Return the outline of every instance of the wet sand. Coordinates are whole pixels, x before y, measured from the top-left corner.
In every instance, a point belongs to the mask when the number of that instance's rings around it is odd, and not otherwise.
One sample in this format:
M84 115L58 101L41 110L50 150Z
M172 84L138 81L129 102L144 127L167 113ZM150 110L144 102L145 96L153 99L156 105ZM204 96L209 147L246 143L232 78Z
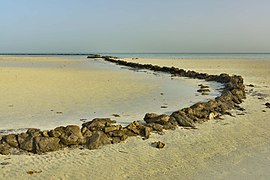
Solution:
M140 59L131 61L178 67L213 74L219 74L224 72L231 74L239 74L243 76L246 84L252 84L256 87L246 87L247 91L247 98L241 106L246 109L243 115L235 115L243 112L231 111L236 117L225 116L225 120L214 120L201 124L196 125L198 129L190 130L179 128L174 131L166 131L164 135L153 134L149 139L143 141L140 137L129 138L126 142L114 145L105 146L100 149L91 151L86 149L82 150L77 149L71 150L64 150L41 155L0 156L0 161L10 163L6 165L1 165L0 178L11 179L80 179L87 179L91 178L96 179L269 179L270 135L270 109L265 108L264 104L269 101L270 90L269 86L270 82L270 61L225 60L177 60L169 59L165 60L153 59ZM164 149L159 150L151 146L151 142L157 141L158 139L166 144ZM34 171L39 172L32 175L27 174L27 171Z

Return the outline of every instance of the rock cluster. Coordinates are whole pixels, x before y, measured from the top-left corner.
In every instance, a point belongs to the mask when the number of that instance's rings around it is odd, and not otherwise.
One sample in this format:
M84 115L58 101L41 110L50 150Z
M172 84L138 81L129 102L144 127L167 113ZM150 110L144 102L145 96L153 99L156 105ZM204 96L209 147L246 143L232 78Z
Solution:
M116 121L106 118L97 118L83 124L81 128L79 126L71 125L65 127L61 126L49 131L48 130L42 131L38 129L28 129L26 133L4 135L0 136L0 154L9 154L15 151L25 151L39 154L60 149L67 147L80 146L90 149L96 149L103 145L118 143L125 140L130 136L141 136L148 139L152 131L161 132L165 129L167 130L174 129L178 126L191 128L195 128L195 123L203 122L210 119L217 118L221 115L228 114L230 109L242 109L239 105L245 98L245 90L242 76L230 76L227 74L213 75L209 75L205 73L200 73L193 71L185 71L185 70L173 67L162 67L149 64L141 64L119 60L106 56L99 56L107 61L121 65L139 69L146 69L159 72L165 72L177 76L201 79L208 81L216 81L224 84L224 87L221 96L207 102L200 102L195 104L190 107L173 112L170 116L165 114L160 115L152 113L147 113L144 118L145 123L135 121L125 127L119 125L115 125ZM201 89L208 89L208 87L201 85ZM160 148L164 147L164 145L158 142Z

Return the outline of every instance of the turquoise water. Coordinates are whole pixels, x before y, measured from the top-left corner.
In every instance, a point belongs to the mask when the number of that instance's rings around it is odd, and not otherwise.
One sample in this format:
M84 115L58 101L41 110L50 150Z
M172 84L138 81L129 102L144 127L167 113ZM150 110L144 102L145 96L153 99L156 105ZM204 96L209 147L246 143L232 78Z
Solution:
M270 60L270 53L100 53L103 55L109 55L118 57L123 58L164 58L183 59L261 59Z

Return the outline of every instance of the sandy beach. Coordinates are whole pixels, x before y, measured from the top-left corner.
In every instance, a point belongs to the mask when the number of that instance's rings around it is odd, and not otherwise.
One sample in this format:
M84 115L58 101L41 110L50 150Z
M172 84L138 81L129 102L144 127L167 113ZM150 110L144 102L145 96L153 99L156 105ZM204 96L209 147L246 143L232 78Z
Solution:
M270 109L266 108L264 104L270 101L270 77L270 60L213 59L209 60L199 59L124 59L134 62L155 64L161 66L171 66L213 74L227 73L231 75L234 74L243 76L246 85L253 84L254 88L247 86L247 99L240 105L247 110L243 112L231 111L237 117L225 116L224 120L212 120L195 126L199 129L187 129L179 128L173 131L165 131L165 135L152 134L149 139L143 140L139 137L129 138L126 142L113 145L105 146L97 150L66 149L41 155L10 155L6 156L0 155L0 179L269 179L270 157ZM79 104L91 100L91 96L98 97L102 102L102 92L96 94L94 90L98 89L106 92L109 98L123 99L136 96L136 94L146 96L155 90L156 86L147 86L148 81L144 81L144 77L132 77L132 84L125 83L131 81L125 72L97 71L90 73L64 67L65 71L61 71L61 66L57 69L59 73L55 74L54 67L49 67L37 70L29 68L11 68L1 69L0 81L11 82L8 86L26 93L29 87L35 89L46 98L55 98L55 107L47 106L46 101L41 108L35 104L35 94L29 94L29 99L33 98L33 103L27 110L44 109L62 112L64 108L66 113L75 104L69 104L65 107L60 107L58 97L72 103L72 99ZM15 108L15 102L8 102L7 99L13 99L2 97L5 106L0 107L1 111L6 112L8 108ZM18 78L26 79L33 82L25 89L21 89ZM151 143L159 140L166 144L164 149L152 148ZM60 89L53 92L46 91L46 84ZM104 89L108 76L111 83L110 88ZM39 75L43 73L44 79L36 80L32 77ZM2 85L0 92L2 94L8 90ZM124 89L127 93L120 96L118 92ZM76 60L71 60L66 64L76 64ZM69 89L70 83L79 88ZM10 71L18 76L10 77ZM17 98L18 103L26 100ZM19 92L11 91L11 96ZM34 171L34 174L28 174L27 171ZM116 77L119 83L113 83ZM63 89L65 89L65 94L59 92ZM50 57L42 61L50 61ZM86 96L84 91L91 93ZM74 90L78 96L74 97ZM14 62L20 59L13 58ZM90 78L94 76L99 79ZM89 79L93 80L90 84Z

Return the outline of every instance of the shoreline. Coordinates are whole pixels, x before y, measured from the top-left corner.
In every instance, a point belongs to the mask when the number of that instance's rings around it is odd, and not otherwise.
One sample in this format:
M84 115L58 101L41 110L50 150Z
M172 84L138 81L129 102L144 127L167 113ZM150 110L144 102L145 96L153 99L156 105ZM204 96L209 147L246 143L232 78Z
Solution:
M230 179L233 177L237 179L268 179L269 175L267 167L269 163L269 154L270 124L268 118L270 114L269 109L265 108L265 102L269 101L269 87L265 87L270 82L268 76L269 68L269 63L247 64L239 64L236 62L231 64L205 61L196 65L195 61L190 61L190 64L177 63L173 60L160 61L156 60L137 60L142 63L150 63L170 66L173 64L177 67L188 69L202 70L199 72L207 72L213 74L220 72L225 72L231 74L239 74L244 75L245 83L254 85L255 87L246 86L247 92L247 99L241 104L246 110L245 115L240 115L236 117L225 116L225 120L214 120L208 121L202 124L197 124L198 129L192 130L177 128L173 131L164 131L165 135L152 134L149 139L143 141L138 137L134 137L128 138L126 142L121 143L110 146L103 146L100 150L74 149L66 149L41 155L33 155L35 154L15 156L11 155L5 156L0 156L2 162L11 163L2 168L0 177L8 179L21 178L21 179L38 178L43 179L48 177L58 179L85 178L89 178L89 174L94 178L136 179L140 178L149 179L157 178L182 179ZM161 150L151 147L151 143L155 141L160 141L165 142L166 146ZM27 171L36 171L41 173L27 174ZM260 93L268 94L262 100ZM111 169L111 171L103 171L104 168ZM260 155L264 158L255 158ZM241 162L249 163L249 168L248 165ZM231 113L235 114L238 113L234 111Z
M91 121L84 123L81 128L78 126L73 125L57 127L53 130L49 131L48 130L42 131L32 128L28 129L26 133L5 135L1 136L0 153L4 154L8 154L14 151L21 150L33 152L38 154L56 150L75 145L83 145L91 149L96 149L105 144L115 144L125 140L130 136L137 136L139 135L148 139L152 131L174 130L178 126L193 128L195 128L195 123L201 123L208 120L220 118L220 115L231 115L231 113L227 110L236 109L243 111L244 109L239 106L245 98L245 89L243 83L243 78L240 76L230 76L227 74L213 75L209 75L206 73L200 73L193 71L185 71L185 70L173 67L162 67L149 64L141 64L129 62L121 60L116 60L106 56L101 58L105 60L116 64L136 68L168 73L174 76L186 77L194 79L203 79L207 81L215 81L223 84L224 86L221 96L216 97L215 100L211 100L207 102L200 102L193 105L188 108L184 108L174 112L170 115L147 113L144 119L147 125L140 123L142 122L135 121L125 127L118 125L112 125L117 122L107 118L96 118ZM70 140L71 136L75 136L77 138ZM122 135L113 135L118 132ZM96 58L96 56L87 58ZM201 90L209 90L205 89L201 88ZM31 146L28 145L30 142Z

